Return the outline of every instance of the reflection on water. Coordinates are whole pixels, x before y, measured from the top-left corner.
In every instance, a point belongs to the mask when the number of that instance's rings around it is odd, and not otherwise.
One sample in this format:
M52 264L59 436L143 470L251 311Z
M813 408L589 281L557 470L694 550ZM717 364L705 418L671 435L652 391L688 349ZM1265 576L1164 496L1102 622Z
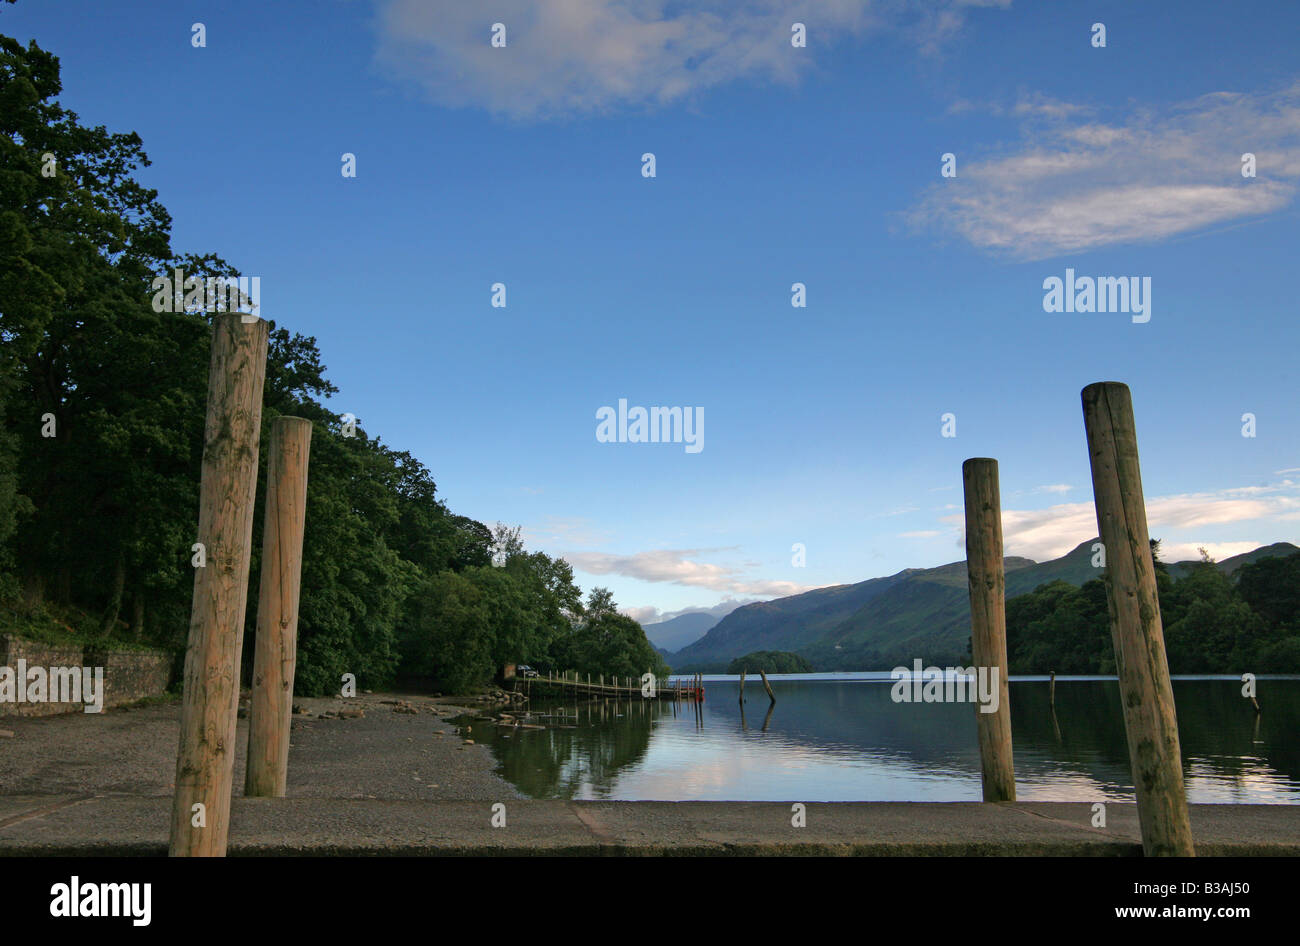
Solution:
M887 673L771 677L779 703L771 707L761 688L747 687L744 711L738 703L735 677L706 677L705 703L618 702L535 704L533 713L546 728L526 729L474 723L474 738L492 747L502 775L530 797L627 800L978 801L981 795L974 707L969 704L893 703ZM1189 800L1193 802L1300 803L1300 678L1259 678L1260 716L1240 694L1240 682L1231 678L1186 678L1173 681ZM1018 799L1024 800L1133 800L1117 681L1109 678L1057 678L1055 714L1049 706L1047 678L1012 678L1010 693Z

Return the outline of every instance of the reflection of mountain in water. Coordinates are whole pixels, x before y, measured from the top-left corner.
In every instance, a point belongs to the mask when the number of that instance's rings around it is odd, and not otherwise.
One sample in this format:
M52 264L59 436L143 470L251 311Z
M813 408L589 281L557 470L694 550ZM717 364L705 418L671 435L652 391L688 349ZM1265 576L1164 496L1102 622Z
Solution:
M653 740L672 743L674 758L691 754L716 777L729 778L726 759L741 750L772 760L798 759L795 769L806 769L811 799L831 767L852 771L869 764L859 797L870 800L884 777L961 780L964 792L979 775L974 706L967 704L894 704L887 682L775 680L778 702L764 733L767 697L748 691L743 725L734 682L709 682L701 729L688 703L675 714L670 703L607 704L604 720L599 707L580 706L578 728L494 735L489 741L506 778L532 797L636 797L618 792L619 776L644 766ZM1260 680L1262 714L1258 720L1236 681L1217 679L1174 680L1184 765L1193 801L1300 801L1300 754L1292 735L1300 729L1300 680ZM1012 681L1010 691L1016 774L1022 797L1087 799L1132 793L1118 686L1115 680L1057 679L1055 715L1049 710L1047 681Z

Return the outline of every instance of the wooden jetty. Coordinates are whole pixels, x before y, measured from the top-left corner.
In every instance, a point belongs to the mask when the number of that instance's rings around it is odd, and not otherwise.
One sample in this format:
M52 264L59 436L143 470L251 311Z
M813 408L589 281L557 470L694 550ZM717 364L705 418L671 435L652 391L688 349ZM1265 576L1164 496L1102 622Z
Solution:
M530 693L535 689L540 690L538 696L584 696L594 699L627 699L689 701L702 702L704 698L704 688L701 674L690 678L670 677L662 681L656 680L653 686L643 685L642 678L599 675L594 681L590 674L582 675L575 671L560 671L534 677L516 677L515 682L516 688L525 687Z

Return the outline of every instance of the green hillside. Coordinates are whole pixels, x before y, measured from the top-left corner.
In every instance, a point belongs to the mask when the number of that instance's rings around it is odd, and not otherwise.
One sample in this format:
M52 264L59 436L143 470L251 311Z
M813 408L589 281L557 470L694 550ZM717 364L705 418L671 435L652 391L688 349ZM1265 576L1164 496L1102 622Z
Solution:
M1290 543L1281 542L1258 548L1252 551L1228 558L1216 563L1219 570L1229 575L1233 575L1244 565L1253 564L1261 559L1272 557L1282 558L1294 553L1298 548ZM1201 563L1192 561L1185 561L1168 565L1168 571L1171 577L1177 580L1188 576Z
M886 669L919 657L934 664L955 663L968 654L970 614L965 561L960 561L929 569L908 569L891 576L828 588L740 608L725 617L705 637L675 654L674 666L682 670L723 664L742 655L761 650L794 651L808 658L818 670ZM1078 588L1101 574L1092 564L1094 537L1057 559L1038 564L1026 558L1005 558L1007 598L1013 598L1058 580ZM1279 543L1219 562L1217 568L1227 574L1261 558L1287 555L1298 550L1287 543ZM1169 565L1169 574L1176 579L1190 574L1198 563L1182 562Z

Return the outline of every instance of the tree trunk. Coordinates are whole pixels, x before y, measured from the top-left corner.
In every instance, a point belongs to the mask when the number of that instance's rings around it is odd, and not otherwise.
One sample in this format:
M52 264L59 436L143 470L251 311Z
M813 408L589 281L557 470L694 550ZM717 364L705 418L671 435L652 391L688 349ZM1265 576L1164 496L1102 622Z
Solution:
M120 612L125 580L125 554L119 551L114 564L109 594L109 599L104 612L101 628L101 633L106 636L113 632Z
M144 638L145 599L141 590L137 589L132 593L133 610L132 629L136 642L142 642Z
M24 606L33 609L42 606L45 600L45 576L32 565L24 572L22 596Z

